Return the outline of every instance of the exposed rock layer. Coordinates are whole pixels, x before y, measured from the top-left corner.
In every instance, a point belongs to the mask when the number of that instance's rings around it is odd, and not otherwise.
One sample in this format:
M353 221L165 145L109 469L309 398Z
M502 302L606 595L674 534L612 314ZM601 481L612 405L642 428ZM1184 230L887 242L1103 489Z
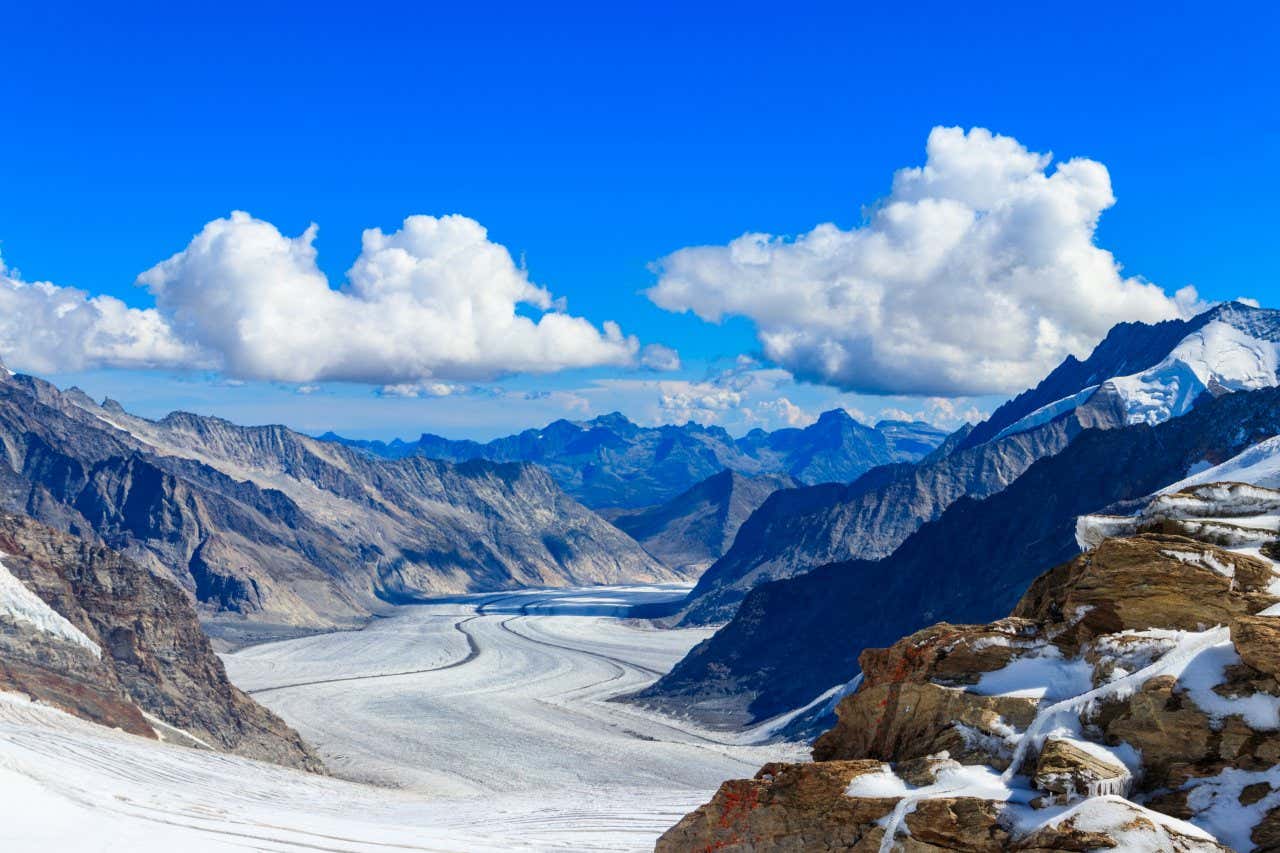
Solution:
M0 547L4 568L100 649L100 655L0 610L0 690L19 692L94 722L152 738L159 736L187 745L220 750L314 771L323 769L321 762L290 727L230 683L186 596L176 586L108 548L68 536L24 517L0 513Z

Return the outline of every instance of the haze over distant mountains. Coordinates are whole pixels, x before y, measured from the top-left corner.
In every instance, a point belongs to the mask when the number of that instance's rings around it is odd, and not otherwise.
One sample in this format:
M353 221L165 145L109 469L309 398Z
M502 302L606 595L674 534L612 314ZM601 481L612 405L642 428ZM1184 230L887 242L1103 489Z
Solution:
M815 423L803 428L785 428L770 432L758 428L735 440L724 428L695 424L640 427L618 412L579 422L563 420L484 443L423 434L416 442L347 440L330 432L320 437L391 459L419 456L456 462L478 459L500 462L531 462L545 468L565 490L591 508L632 508L652 506L669 500L724 469L748 476L782 474L802 483L846 482L879 465L920 460L946 437L946 432L923 422L882 421L869 428L840 408L823 413Z

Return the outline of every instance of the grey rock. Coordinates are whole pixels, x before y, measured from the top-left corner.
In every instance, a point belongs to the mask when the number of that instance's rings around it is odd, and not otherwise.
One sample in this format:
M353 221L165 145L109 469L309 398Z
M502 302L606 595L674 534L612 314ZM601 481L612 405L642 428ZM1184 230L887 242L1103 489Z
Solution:
M743 522L776 490L795 486L795 480L785 475L765 475L750 477L726 470L703 481L665 504L642 510L620 511L612 515L612 523L641 543L647 551L669 566L689 576L696 576L726 552Z

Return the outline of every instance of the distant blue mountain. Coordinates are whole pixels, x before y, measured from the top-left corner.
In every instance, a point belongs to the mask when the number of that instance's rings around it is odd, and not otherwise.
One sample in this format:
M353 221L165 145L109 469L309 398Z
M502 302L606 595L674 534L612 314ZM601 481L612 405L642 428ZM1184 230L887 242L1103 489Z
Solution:
M883 421L872 427L861 423L839 408L822 414L812 426L771 431L757 429L736 440L723 428L690 423L680 426L640 427L618 412L579 422L563 420L484 443L423 434L417 441L357 441L329 433L319 437L387 458L419 456L456 462L478 459L505 462L532 462L546 469L562 488L592 508L637 508L663 504L724 469L748 476L785 475L801 483L849 482L874 467L895 462L913 462L928 454L946 438L945 432L922 422Z

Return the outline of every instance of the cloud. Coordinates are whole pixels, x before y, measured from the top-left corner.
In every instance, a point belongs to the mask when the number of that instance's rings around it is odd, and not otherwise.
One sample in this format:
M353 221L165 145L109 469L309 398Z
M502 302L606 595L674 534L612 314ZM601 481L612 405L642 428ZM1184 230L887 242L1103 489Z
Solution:
M644 347L641 353L640 362L641 366L650 370L664 372L680 370L681 362L678 352L673 348L660 344L651 344Z
M756 404L755 411L751 413L754 419L767 424L775 423L793 427L804 427L814 423L817 419L816 415L794 404L786 397L779 397L775 399Z
M923 407L913 412L897 407L884 408L879 413L879 420L922 421L944 429L955 429L966 423L976 424L986 419L990 413L980 409L971 402L960 399L939 397L925 399Z
M1051 155L1031 152L1015 140L983 129L936 128L928 135L925 166L897 171L889 196L870 209L864 225L847 230L825 223L793 239L748 232L727 245L683 248L657 262L658 282L646 295L664 310L691 312L712 323L734 314L754 320L765 355L803 380L871 394L954 395L1009 393L1032 385L1069 353L1083 355L1118 321L1182 317L1200 308L1194 288L1185 287L1172 298L1156 285L1125 275L1111 253L1094 244L1098 216L1115 202L1107 169L1096 161L1076 158L1050 167Z
M71 371L100 366L124 368L207 367L208 363L199 351L176 338L167 323L154 309L136 309L111 296L92 296L81 290L45 282L24 282L17 270L8 269L0 259L0 355L14 366L39 372Z
M285 237L275 226L241 211L207 224L182 251L138 276L155 297L157 311L179 337L215 357L227 375L294 382L345 381L392 385L427 379L477 381L512 373L543 373L576 367L633 364L640 345L610 321L597 328L587 320L564 313L548 291L532 283L503 246L490 241L482 225L464 216L410 216L393 234L370 228L363 233L362 250L341 289L333 289L316 264L315 224L296 238ZM536 320L524 315L532 309L540 313Z
M418 383L403 383L383 386L378 389L378 396L408 398L431 397L444 397L466 392L471 389L466 386L443 382L430 381Z

